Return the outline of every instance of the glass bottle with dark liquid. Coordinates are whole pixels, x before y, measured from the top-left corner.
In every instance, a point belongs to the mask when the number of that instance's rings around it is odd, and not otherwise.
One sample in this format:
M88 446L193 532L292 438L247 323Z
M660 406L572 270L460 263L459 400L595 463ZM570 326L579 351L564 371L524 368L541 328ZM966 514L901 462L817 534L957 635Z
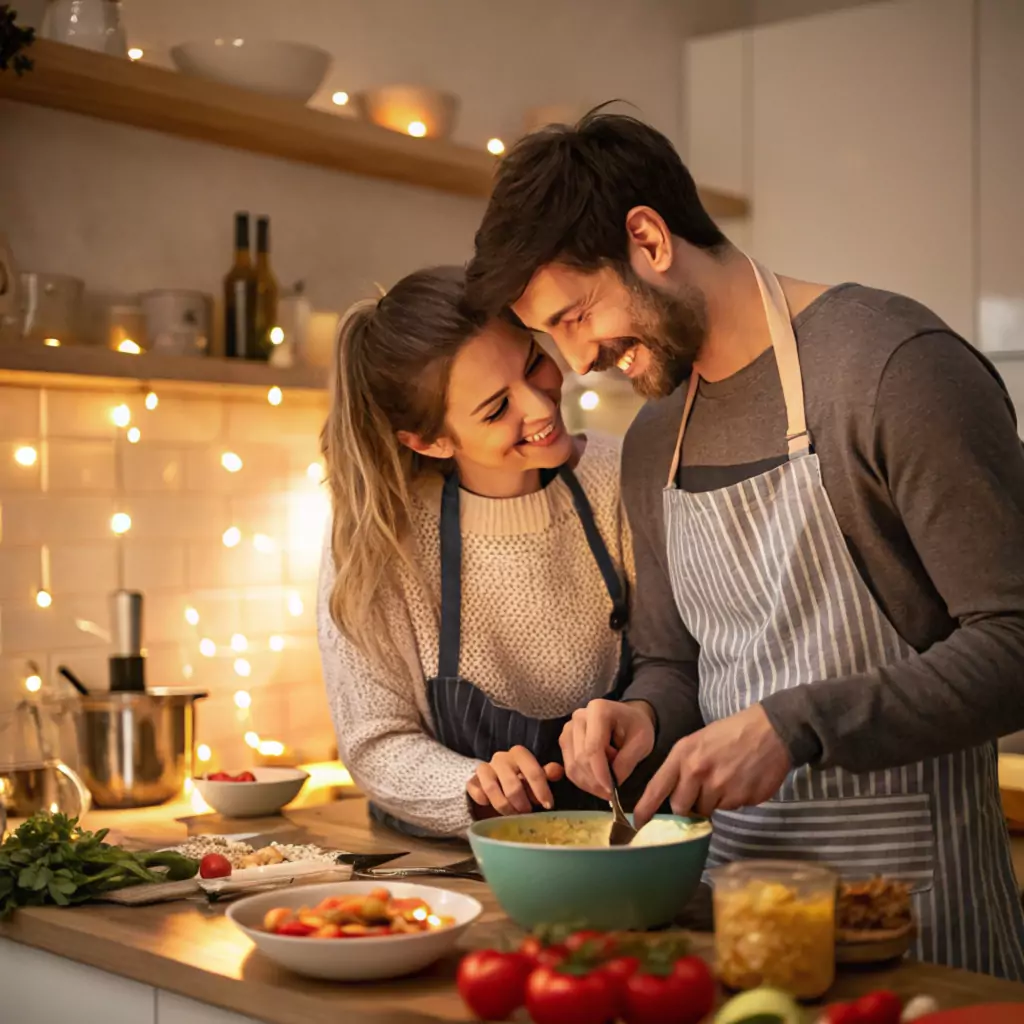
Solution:
M278 285L270 266L269 249L269 217L259 217L257 221L256 292L256 310L255 315L256 345L260 359L268 360L273 349L283 341L283 333L278 326L277 314L278 296Z
M260 359L267 357L259 354L256 329L257 273L253 265L250 252L249 225L249 214L243 212L235 214L235 253L234 262L224 281L225 315L225 353L230 358Z

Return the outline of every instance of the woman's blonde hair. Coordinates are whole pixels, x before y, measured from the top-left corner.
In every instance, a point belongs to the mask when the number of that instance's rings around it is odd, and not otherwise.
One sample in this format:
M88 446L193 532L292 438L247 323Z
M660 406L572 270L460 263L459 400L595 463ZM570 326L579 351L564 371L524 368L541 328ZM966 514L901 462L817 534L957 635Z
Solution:
M429 445L443 433L450 368L460 348L481 330L485 321L464 306L464 275L461 268L441 267L418 271L404 278L380 299L360 301L346 313L339 331L333 361L331 406L321 439L333 504L332 549L336 575L330 599L330 614L339 631L375 664L388 670L405 672L394 645L384 606L402 566L421 578L410 534L410 487L423 467L423 460L397 439L398 431L408 431Z

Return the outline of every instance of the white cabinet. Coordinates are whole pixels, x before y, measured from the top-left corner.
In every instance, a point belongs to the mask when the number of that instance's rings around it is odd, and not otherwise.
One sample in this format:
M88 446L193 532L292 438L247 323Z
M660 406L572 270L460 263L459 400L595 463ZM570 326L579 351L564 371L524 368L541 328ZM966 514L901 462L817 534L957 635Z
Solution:
M1024 141L1024 3L1001 0L978 0L978 199L979 203L978 244L978 313L981 345L988 350L1024 350ZM1016 392L1019 413L1024 414L1024 389Z
M969 338L974 335L972 103L972 0L899 0L753 29L751 105L753 252L776 271L825 283L852 280L901 292L922 301Z
M253 1018L228 1011L182 996L167 992L156 990L157 1004L156 1024L261 1024Z

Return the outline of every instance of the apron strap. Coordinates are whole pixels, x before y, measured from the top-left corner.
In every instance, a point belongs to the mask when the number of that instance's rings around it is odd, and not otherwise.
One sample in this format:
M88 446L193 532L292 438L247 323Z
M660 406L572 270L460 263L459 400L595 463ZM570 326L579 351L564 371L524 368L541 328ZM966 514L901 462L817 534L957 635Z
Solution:
M614 631L621 631L628 622L628 607L624 586L597 526L589 499L571 468L567 464L560 467L558 473L569 489L590 550L600 571L613 606L609 620L610 628Z
M461 636L461 575L462 545L459 503L459 481L457 473L451 472L446 477L442 492L440 521L441 587L441 602L438 675L443 678L458 676Z

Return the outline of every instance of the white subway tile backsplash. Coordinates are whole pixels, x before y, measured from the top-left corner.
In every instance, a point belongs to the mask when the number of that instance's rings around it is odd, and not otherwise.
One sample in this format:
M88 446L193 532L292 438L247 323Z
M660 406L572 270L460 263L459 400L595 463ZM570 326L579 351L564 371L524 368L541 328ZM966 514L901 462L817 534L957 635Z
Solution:
M77 542L111 538L110 518L117 509L115 498L105 496L48 496L43 494L15 495L0 492L0 540L5 545L42 544L56 540L63 542Z
M160 589L179 589L185 587L185 545L180 543L147 543L143 541L130 540L126 537L122 542L123 550L123 583L126 588L145 592Z
M141 431L140 445L148 441L169 442L174 444L191 443L211 443L221 436L224 417L223 405L218 400L176 397L160 397L157 409L150 411L144 409L134 421Z
M112 392L65 391L47 389L44 393L45 424L49 438L81 438L114 439L121 431L112 418L113 410L122 405L128 405L133 422L137 419L140 410L144 410L141 395Z
M280 551L262 553L253 548L249 538L245 537L236 548L227 548L221 543L189 545L187 560L187 577L189 586L196 589L210 589L227 584L240 587L261 586L280 584L283 578L283 563Z
M23 443L31 443L40 436L40 393L38 389L6 386L0 386L0 441L19 441Z
M282 405L275 407L256 402L230 402L226 404L227 420L227 439L237 443L260 441L279 442L283 439L296 439L308 441L314 453L318 450L320 433L325 420L326 408L318 403L290 403L286 392Z
M321 661L316 635L294 635L289 637L284 652L282 652L275 679L288 684L290 693L304 692L301 688L313 683L323 692ZM292 686L299 688L293 691Z
M272 635L282 636L286 633L288 626L285 604L284 588L277 587L245 592L241 596L243 625L244 632L248 635L268 637Z
M87 491L110 492L116 488L114 442L102 440L67 440L57 439L46 442L47 477L48 489L55 492L72 491Z
M230 524L227 499L192 495L169 498L164 496L128 495L119 503L132 519L131 536L132 540L165 541L212 540L219 537Z
M143 634L145 646L176 643L181 644L197 645L202 626L192 626L186 619L186 610L194 605L191 596L183 591L172 591L152 590L145 594Z
M193 676L189 677L186 666L191 665L191 658L187 646L183 644L146 644L146 676L147 686L191 687L195 681Z
M41 549L37 547L10 547L0 544L0 601L23 602L30 603L41 584Z
M110 648L102 644L95 648L74 647L51 650L49 656L49 685L54 692L69 696L75 692L70 684L59 675L58 667L62 665L68 668L92 691L97 692L109 689L110 676L109 667Z
M124 442L119 445L123 489L128 493L173 492L182 490L184 485L186 456L184 452L173 447L144 443L135 444Z
M0 493L16 491L39 491L41 481L41 466L38 443L25 444L24 441L8 442L0 441ZM30 447L36 451L36 458L33 464L26 466L16 461L15 452Z
M262 494L287 488L289 481L289 450L282 445L268 444L257 445L226 442L192 449L188 454L186 466L186 486L188 490L209 493L236 494ZM225 455L236 456L241 460L241 468L235 471L226 470L222 460Z
M42 682L46 679L47 667L47 655L44 647L36 651L12 656L0 656L0 702L6 703L27 695L25 684L26 679L35 673L32 663L37 667Z
M109 593L118 588L118 543L115 539L83 545L50 544L50 588L56 598L66 594L86 594Z
M7 656L42 649L106 646L105 641L82 629L78 622L91 622L104 629L109 628L108 595L77 595L54 600L50 608L42 609L32 604L4 602L0 607L0 652Z
M289 521L289 505L287 496L282 494L268 494L256 497L234 497L230 499L230 512L233 524L241 530L243 537L243 543L251 547L254 536L260 534L270 538L278 550L291 540L287 532Z

